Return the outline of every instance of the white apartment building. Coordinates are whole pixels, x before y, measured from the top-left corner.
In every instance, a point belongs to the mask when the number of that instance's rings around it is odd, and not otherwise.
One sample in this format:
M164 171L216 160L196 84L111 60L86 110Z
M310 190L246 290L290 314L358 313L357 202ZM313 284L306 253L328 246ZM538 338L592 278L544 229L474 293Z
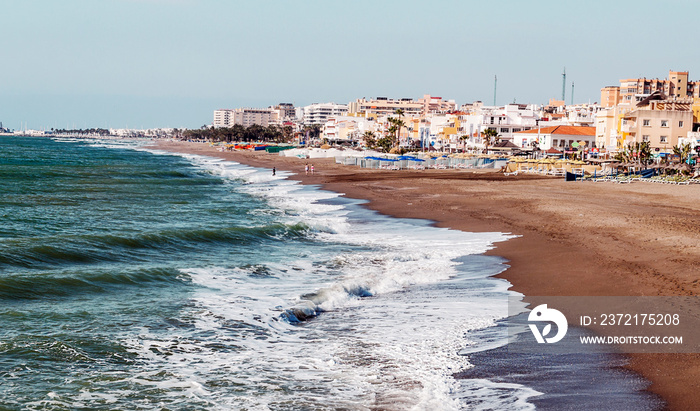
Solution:
M540 117L538 107L534 105L512 104L500 107L487 107L475 105L470 113L461 113L459 116L459 133L462 135L469 135L469 145L476 146L482 143L480 135L485 130L489 128L495 129L498 133L501 140L509 140L518 146L519 141L514 141L514 133L532 129L536 127Z
M372 119L366 119L361 117L345 116L331 116L324 124L322 132L322 138L326 138L331 141L350 141L361 142L366 131L370 131L376 133L380 130L380 125Z
M254 124L263 126L274 125L280 125L285 121L293 121L295 118L295 109L292 103L282 103L266 108L248 108L226 109L214 110L214 117L213 126L217 128L222 127L232 127L237 124L247 127Z
M278 124L279 112L272 108L239 108L235 109L220 109L214 111L214 127L232 127L237 124L248 127L254 124L260 125L265 127L272 124Z
M219 109L214 111L213 123L212 123L215 128L226 127L232 127L234 123L234 109Z
M332 103L316 103L303 107L302 122L306 125L316 124L321 125L325 124L331 116L345 116L348 112L348 105Z

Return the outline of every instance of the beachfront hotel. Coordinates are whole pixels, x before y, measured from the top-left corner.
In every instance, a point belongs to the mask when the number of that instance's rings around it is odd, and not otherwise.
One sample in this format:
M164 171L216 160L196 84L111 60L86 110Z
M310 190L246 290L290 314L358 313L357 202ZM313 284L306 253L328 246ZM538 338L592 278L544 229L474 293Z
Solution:
M263 126L274 125L279 125L286 121L294 121L295 111L293 104L289 103L281 103L267 108L248 108L226 109L219 109L214 111L213 120L213 125L215 128L226 127L232 127L235 125L241 125L247 127L254 124Z
M301 123L305 125L324 125L330 117L345 116L348 112L348 106L343 104L338 104L331 102L327 103L316 103L303 107L301 111L302 115L301 119Z

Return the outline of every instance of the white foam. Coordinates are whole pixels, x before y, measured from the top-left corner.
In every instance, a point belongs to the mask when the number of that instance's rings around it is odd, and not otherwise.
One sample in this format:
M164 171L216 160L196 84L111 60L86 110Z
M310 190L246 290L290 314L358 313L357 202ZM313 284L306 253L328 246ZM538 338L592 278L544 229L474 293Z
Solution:
M485 380L456 381L451 375L471 366L460 350L480 343L469 338L470 332L490 326L507 315L507 285L506 281L459 274L457 257L486 252L494 243L510 237L501 233L469 233L431 227L424 223L387 218L367 212L357 218L348 206L324 203L339 195L288 181L283 171L273 177L270 171L195 155L182 155L211 173L240 182L233 188L263 199L284 213L285 222L311 227L310 239L328 244L346 245L349 251L332 256L324 255L301 257L283 264L261 261L275 278L257 278L244 268L211 267L182 269L184 274L200 288L192 297L192 308L181 315L193 328L169 339L146 330L126 343L145 363L135 368L134 383L148 385L157 379L158 387L214 407L263 409L281 402L299 408L459 409L465 406L500 408L501 404L528 409L527 398L538 393L518 385L495 384ZM318 319L297 326L283 320L286 309L308 314L322 313ZM242 392L204 389L214 381L227 387L239 387Z

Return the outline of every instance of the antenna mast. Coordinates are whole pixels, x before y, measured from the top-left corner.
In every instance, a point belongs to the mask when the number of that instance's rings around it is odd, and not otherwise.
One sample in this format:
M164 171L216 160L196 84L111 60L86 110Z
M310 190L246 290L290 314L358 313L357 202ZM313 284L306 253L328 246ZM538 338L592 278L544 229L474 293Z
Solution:
M493 106L496 106L496 100L497 82L497 77L498 76L494 75L494 93L493 102Z
M566 81L566 77L565 66L562 75L563 82L562 85L562 100L565 104L565 95Z
M572 84L571 88L572 86L571 99L571 105L574 105L574 83L572 80Z

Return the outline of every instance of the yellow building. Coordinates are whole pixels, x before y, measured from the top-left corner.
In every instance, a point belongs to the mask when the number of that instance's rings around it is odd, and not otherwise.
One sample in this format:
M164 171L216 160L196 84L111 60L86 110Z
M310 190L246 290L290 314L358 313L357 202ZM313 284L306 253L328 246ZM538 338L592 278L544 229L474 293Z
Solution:
M644 101L636 108L623 116L620 127L626 143L637 142L649 142L652 149L668 152L670 148L678 144L680 139L685 139L692 130L693 126L693 119L692 102L688 99L681 100L658 100Z

